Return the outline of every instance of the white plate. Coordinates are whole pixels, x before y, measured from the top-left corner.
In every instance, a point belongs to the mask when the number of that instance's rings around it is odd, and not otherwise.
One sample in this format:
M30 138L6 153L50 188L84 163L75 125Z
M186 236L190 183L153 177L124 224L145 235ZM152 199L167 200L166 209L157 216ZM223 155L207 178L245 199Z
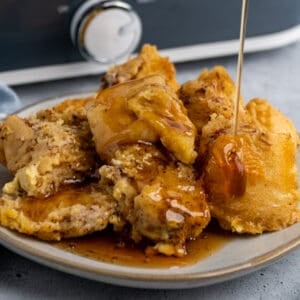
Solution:
M65 272L103 282L127 286L142 288L186 288L202 286L228 280L249 273L275 261L300 245L300 222L288 228L278 232L265 234L252 237L246 237L238 236L232 239L212 255L190 266L167 268L149 268L122 266L97 261L74 254L55 247L45 242L19 234L4 228L0 228L0 243L4 246L21 255L40 263ZM45 101L22 110L19 115L26 116L39 110L53 105L63 100L65 97ZM2 168L0 171L0 186L8 180L8 173ZM68 98L87 96L85 95L74 95Z

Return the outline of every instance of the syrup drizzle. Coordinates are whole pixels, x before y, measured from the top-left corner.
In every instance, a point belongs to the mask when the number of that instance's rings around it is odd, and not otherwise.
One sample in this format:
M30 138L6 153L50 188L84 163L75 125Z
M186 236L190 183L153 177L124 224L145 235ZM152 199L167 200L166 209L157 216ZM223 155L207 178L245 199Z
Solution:
M233 135L237 135L238 128L238 124L239 104L240 100L241 82L243 66L244 56L244 47L246 32L247 19L248 7L248 0L243 0L241 16L240 34L239 43L240 44L239 49L238 59L237 70L237 85L235 97L234 102L234 107L233 128Z

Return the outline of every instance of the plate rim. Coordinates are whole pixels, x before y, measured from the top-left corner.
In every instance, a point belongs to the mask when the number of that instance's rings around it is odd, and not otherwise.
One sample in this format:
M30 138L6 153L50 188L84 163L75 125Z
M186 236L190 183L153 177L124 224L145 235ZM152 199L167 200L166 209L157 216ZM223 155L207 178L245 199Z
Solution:
M154 276L151 274L142 274L131 271L118 271L93 267L77 261L72 261L71 259L53 255L45 250L41 250L27 244L29 240L34 238L24 235L25 239L24 241L21 234L0 225L0 244L11 251L38 263L63 272L97 281L124 286L143 288L173 289L199 287L225 281L248 274L257 270L278 260L284 256L300 247L300 235L287 243L260 255L240 263L210 271L185 274L158 274ZM96 93L91 92L89 93L75 93L54 97L50 97L41 101L25 106L14 113L18 115L25 113L29 110L41 105L45 105L44 109L48 108L64 100L73 100L82 97L88 97ZM70 253L79 258L83 258L83 256L60 249L58 250L63 253ZM299 222L284 229L282 230L287 230L293 226L299 226ZM50 245L52 244L38 240L39 243ZM135 283L148 283L140 286ZM106 263L102 262L105 264L119 266L116 264ZM92 261L93 259L84 257Z
M161 283L162 287L155 285L154 288L165 288L165 286L171 284L173 289L184 288L186 282L190 282L189 287L197 287L225 281L248 274L278 260L292 251L300 247L300 236L292 240L288 243L242 263L235 264L229 267L226 267L212 271L187 274L160 274L156 275L135 273L134 272L116 271L87 266L83 263L72 261L71 259L53 255L45 250L38 250L33 246L27 244L29 239L35 239L24 235L26 242L22 241L22 235L9 229L0 226L0 244L5 247L18 254L29 259L52 268L74 275L87 278L97 281L109 283L113 282L113 279L127 281L124 285L138 287L133 282ZM55 247L59 252L72 254L79 258L84 258L93 261L92 259L60 249ZM53 247L50 243L38 240L38 242ZM111 280L104 280L110 276ZM117 264L103 263L118 266ZM21 247L17 244L24 243ZM291 226L297 226L297 223L293 225ZM85 274L77 274L83 272Z

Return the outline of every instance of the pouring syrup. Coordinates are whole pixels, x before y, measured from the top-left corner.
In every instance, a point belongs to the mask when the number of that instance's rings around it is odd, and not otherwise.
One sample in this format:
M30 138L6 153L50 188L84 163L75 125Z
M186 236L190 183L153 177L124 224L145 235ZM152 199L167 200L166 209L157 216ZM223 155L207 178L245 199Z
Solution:
M242 76L244 52L244 46L246 33L246 29L248 6L248 0L243 0L242 7L241 18L239 48L237 68L237 79L234 103L234 111L232 123L232 133L218 138L214 143L212 153L213 159L216 163L215 168L216 173L222 178L222 183L225 197L230 198L232 197L237 198L243 196L246 190L246 184L247 182L242 145L242 138L238 136L238 119Z
M234 109L233 124L232 129L233 127L233 133L236 137L238 129L238 122L239 106L240 98L241 84L244 56L244 48L246 33L247 18L248 8L248 0L243 0L242 6L241 19L240 31L239 46L238 60L237 69L237 85L234 102Z

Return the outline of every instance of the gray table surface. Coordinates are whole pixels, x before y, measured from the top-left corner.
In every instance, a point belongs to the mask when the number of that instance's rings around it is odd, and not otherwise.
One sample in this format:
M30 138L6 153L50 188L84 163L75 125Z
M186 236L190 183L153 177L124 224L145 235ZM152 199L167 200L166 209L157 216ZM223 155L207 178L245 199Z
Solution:
M0 247L0 299L140 299L218 299L300 299L300 249L295 250L277 262L261 270L234 280L210 286L186 290L150 290L119 287L87 280L53 270L30 261ZM281 49L262 53L247 55L245 59L245 64L242 91L246 100L259 96L266 98L273 104L293 120L299 132L300 129L300 43ZM99 85L99 76L81 78L16 87L15 89L21 98L24 106L47 98L70 94L94 91ZM217 64L223 64L233 76L235 75L236 61L235 57L224 58L181 64L177 66L179 82L183 82L196 77L203 68L209 68Z

